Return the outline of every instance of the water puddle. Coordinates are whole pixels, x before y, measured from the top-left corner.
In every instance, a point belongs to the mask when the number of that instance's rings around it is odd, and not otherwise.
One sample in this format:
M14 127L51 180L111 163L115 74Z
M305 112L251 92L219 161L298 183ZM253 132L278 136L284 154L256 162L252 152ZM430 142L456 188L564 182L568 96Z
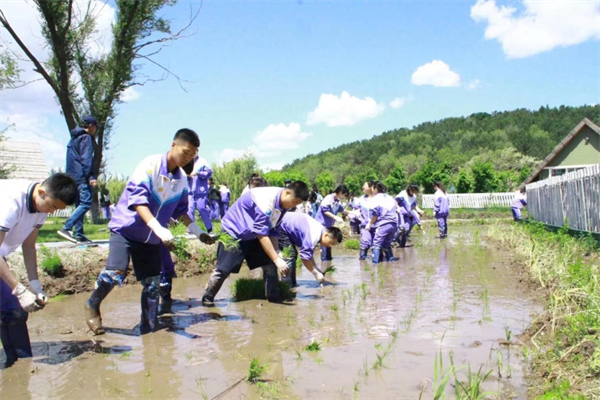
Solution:
M484 385L485 390L494 391L497 398L526 398L526 350L518 342L518 336L542 308L534 297L521 288L510 272L506 256L486 243L485 227L463 227L443 243L429 235L413 234L414 247L393 250L400 261L374 266L369 262L358 262L356 253L334 249L335 272L329 278L333 284L320 287L307 271L300 272L296 300L293 304L277 305L262 301L232 302L227 288L237 276L232 276L218 295L217 308L203 308L199 302L207 277L174 280L175 315L161 318L166 328L154 334L138 336L140 286L115 289L103 304L103 317L108 333L92 339L84 330L83 304L88 295L75 295L52 303L41 312L31 315L29 327L35 357L0 371L0 399L98 399L231 398L390 398L403 399L432 398L436 356L443 359L442 374L449 371L451 354L460 381L466 380L469 365L473 373L493 371ZM269 364L262 383L252 385L242 381L254 356ZM314 340L320 343L321 351L309 352L303 349ZM454 389L449 383L445 392L451 397Z

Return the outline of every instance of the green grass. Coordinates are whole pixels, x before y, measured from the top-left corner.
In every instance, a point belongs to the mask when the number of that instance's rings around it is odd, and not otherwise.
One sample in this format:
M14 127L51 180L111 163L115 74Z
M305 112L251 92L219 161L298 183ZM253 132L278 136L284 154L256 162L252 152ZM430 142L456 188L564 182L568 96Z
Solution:
M265 294L265 285L262 278L239 278L231 285L231 291L234 298L238 301L244 301L253 299L264 300L266 299ZM290 300L295 298L295 292L288 283L279 281L279 283L281 294L283 300Z
M262 362L259 358L255 357L251 359L251 362L248 371L247 377L246 379L248 382L255 383L261 378L268 369L268 364Z
M535 393L543 398L576 398L581 395L586 398L600 397L600 386L597 381L600 373L600 339L597 334L600 330L600 252L596 241L589 235L572 236L568 227L553 231L538 223L525 223L491 227L489 234L509 248L521 258L531 277L535 281L546 291L548 321L541 323L539 317L529 333L534 336L531 345L539 350L532 354L533 364L533 371L536 376L553 376L570 381L573 386L567 387L548 382L544 385L535 385L539 390ZM593 354L580 353L585 348L594 350Z
M343 242L344 249L349 250L359 250L360 248L360 241L357 239L348 239Z
M305 347L305 350L309 352L317 352L321 350L321 345L318 341L314 340L312 342Z
M52 217L47 219L44 225L40 229L37 242L39 243L50 242L61 242L66 240L60 236L55 232L62 228L67 218L56 218ZM86 237L92 240L101 240L108 239L110 234L107 226L108 220L100 224L92 224L86 221L84 224L84 230Z
M57 278L64 276L64 271L62 261L56 251L51 251L46 246L42 246L39 251L41 261L39 264L40 268L48 275L52 277Z
M192 257L188 251L188 247L189 241L184 237L175 237L172 250L179 260L187 260Z

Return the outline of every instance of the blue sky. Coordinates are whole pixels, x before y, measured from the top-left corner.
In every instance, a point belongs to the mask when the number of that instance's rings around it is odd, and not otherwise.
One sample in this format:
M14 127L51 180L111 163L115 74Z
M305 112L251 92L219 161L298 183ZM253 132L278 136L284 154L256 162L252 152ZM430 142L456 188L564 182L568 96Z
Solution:
M173 79L136 88L130 100L119 107L109 159L109 172L128 174L144 156L168 150L173 133L180 127L189 127L201 134L201 155L211 162L222 161L251 149L264 167L277 167L296 158L348 142L368 138L388 130L480 111L501 111L524 107L597 104L600 97L600 58L598 42L600 15L599 1L582 2L578 7L548 2L482 1L321 2L273 1L205 1L194 27L197 33L172 45L155 58L185 79L186 94ZM39 137L59 144L45 146L52 154L47 157L50 164L60 164L60 144L69 140L63 121L54 106L40 107L44 133L25 130L24 138ZM199 2L181 1L164 12L179 28ZM9 107L3 100L3 116L36 112ZM141 72L155 77L161 73L146 64ZM11 138L20 138L18 117ZM30 95L48 96L44 89ZM398 109L389 105L395 98Z

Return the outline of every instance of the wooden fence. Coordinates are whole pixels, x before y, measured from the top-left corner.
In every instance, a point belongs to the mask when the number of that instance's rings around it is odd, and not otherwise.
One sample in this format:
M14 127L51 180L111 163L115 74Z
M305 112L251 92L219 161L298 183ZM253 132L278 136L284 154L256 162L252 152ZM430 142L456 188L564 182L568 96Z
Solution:
M561 176L553 177L527 185L528 214L537 221L554 226L563 226L566 221L571 229L600 233L600 164L568 173Z
M509 207L516 194L514 193L479 193L475 194L449 194L448 196L450 203L450 208L473 208L502 207ZM422 195L422 207L428 209L432 209L434 204L434 195Z

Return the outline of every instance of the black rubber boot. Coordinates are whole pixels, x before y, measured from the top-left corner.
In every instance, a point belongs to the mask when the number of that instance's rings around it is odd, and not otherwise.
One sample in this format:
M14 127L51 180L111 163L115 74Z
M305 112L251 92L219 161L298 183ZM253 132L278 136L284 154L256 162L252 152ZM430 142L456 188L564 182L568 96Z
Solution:
M208 307L214 307L214 301L215 297L219 291L225 281L229 275L229 273L225 272L215 269L212 274L207 283L205 291L202 298L202 305Z
M368 249L364 249L362 247L359 251L359 260L365 260L367 257Z
M389 262L393 261L397 261L396 260L393 255L393 252L391 247L387 247L382 249L383 255L385 260Z
M87 325L94 335L100 335L105 333L102 327L102 320L100 310L100 304L113 289L114 285L99 278L97 282L97 288L92 293L84 305L86 316L86 321Z
M6 354L6 358L5 367L9 367L15 363L19 358L32 358L32 352L27 325L28 313L21 309L15 309L17 310L1 312L0 337L1 342Z
M159 285L160 277L158 276L146 278L141 282L143 286L141 297L141 307L142 311L141 315L140 332L143 335L158 330L158 320L159 290Z
M173 277L171 276L161 276L161 280L159 288L160 288L160 295L161 299L160 312L159 314L168 314L172 313L172 306L173 300L171 296L172 287L172 283Z
M279 303L287 299L282 299L279 284L279 278L277 272L277 267L272 263L262 267L263 271L263 278L265 286L265 296L269 302Z

